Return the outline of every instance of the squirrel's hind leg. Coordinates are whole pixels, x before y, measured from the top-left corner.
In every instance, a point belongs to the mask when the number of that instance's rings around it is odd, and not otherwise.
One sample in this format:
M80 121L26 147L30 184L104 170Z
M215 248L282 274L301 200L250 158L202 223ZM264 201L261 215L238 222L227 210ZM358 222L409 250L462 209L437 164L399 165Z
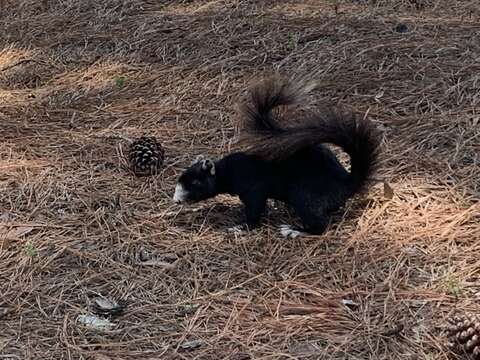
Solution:
M308 193L306 189L297 193L288 200L296 215L300 217L303 225L303 229L295 229L291 228L288 232L285 227L280 229L281 233L286 237L291 237L293 238L305 233L313 235L320 235L325 231L329 223L329 217L325 209L325 205L327 204L322 197L317 197L315 193Z

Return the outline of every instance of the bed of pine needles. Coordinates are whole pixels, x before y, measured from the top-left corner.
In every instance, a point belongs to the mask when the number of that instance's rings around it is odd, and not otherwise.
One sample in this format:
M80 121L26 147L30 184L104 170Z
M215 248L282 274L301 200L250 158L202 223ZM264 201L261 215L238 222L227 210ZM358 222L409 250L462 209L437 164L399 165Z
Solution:
M479 312L480 284L480 10L477 0L277 1L221 0L185 1L119 0L5 0L0 3L0 359L14 359L436 359L456 358L445 346L444 319L456 309ZM171 203L176 177L198 153L217 157L231 150L238 132L234 106L250 82L272 72L315 79L321 84L309 103L329 101L369 114L384 132L384 150L379 178L386 178L395 192L393 198L386 197L380 183L340 212L324 235L285 240L278 235L278 224L296 222L279 204L273 204L262 228L240 237L225 230L241 218L240 202L225 196L186 208ZM166 163L159 176L136 178L124 167L127 142L143 134L156 136L166 149ZM79 315L92 313L92 299L99 295L126 304L123 313L109 319L115 326L100 331L78 321Z

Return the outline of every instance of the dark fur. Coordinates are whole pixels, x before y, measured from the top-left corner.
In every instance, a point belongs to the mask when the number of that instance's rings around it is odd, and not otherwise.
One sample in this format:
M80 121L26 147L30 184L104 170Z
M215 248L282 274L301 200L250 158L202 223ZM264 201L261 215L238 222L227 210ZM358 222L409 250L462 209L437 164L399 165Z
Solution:
M379 135L370 121L361 119L353 115L330 109L310 115L293 125L285 127L281 126L271 111L279 106L293 104L306 93L307 89L276 78L264 82L250 91L249 99L240 111L248 134L243 152L233 153L214 163L206 163L207 160L196 162L180 176L179 182L188 193L188 201L200 201L222 193L238 195L245 206L247 226L252 229L259 224L268 198L279 199L292 207L303 222L304 231L314 234L321 234L328 225L330 213L343 206L346 200L363 189L376 166L379 146ZM351 172L347 171L340 163L332 152L321 143L331 143L341 147L351 158Z

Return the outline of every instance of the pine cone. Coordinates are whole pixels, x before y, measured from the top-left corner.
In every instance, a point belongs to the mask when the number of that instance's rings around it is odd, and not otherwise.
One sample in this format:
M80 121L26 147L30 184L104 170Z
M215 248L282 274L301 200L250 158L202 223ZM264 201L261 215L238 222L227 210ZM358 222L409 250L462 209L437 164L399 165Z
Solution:
M143 136L136 140L130 145L129 156L130 164L133 171L137 176L146 176L156 174L163 164L164 158L164 150L155 138Z
M450 345L455 350L462 350L467 353L472 355L472 359L480 359L480 319L478 316L469 314L460 314L448 319L449 325L447 329Z

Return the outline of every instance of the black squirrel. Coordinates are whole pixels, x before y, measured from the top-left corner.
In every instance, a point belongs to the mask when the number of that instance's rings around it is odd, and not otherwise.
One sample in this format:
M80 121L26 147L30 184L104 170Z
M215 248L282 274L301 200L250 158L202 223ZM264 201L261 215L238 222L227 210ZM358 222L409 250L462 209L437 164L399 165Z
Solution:
M237 195L245 206L246 224L250 230L258 226L269 198L282 201L289 205L302 220L303 229L293 229L287 225L282 225L281 232L284 236L294 237L304 232L315 234L323 233L329 222L330 214L344 205L347 199L365 189L367 183L377 166L381 138L373 123L352 113L330 108L304 115L294 125L282 126L273 111L276 107L297 104L312 88L278 77L272 77L251 88L246 101L240 108L240 115L247 135L243 141L244 150L230 154L217 161L200 156L178 179L173 200L178 203L190 203L208 199L222 193ZM329 143L339 146L350 156L351 172L345 169L325 143Z

